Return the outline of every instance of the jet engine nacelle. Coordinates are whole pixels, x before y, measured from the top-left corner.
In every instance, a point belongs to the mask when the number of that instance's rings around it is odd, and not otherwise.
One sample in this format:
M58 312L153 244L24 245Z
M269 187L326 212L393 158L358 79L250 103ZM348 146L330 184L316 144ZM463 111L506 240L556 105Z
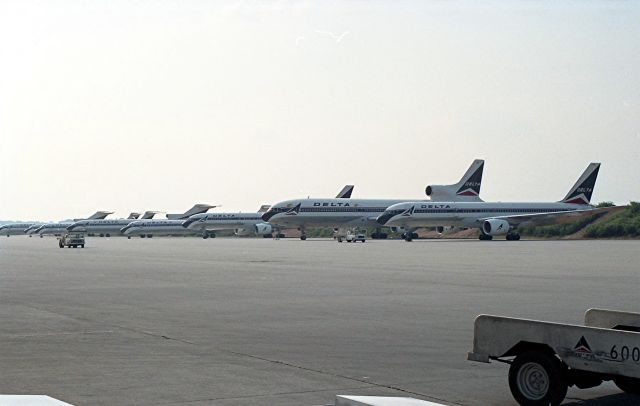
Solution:
M426 195L432 200L437 201L453 201L458 200L458 196L456 195L457 189L458 189L456 185L428 185L425 190Z
M259 235L265 235L270 234L273 232L273 228L270 224L264 223L260 223L255 225L255 233Z
M491 236L502 235L507 234L510 230L510 225L508 221L500 219L488 219L483 222L482 228L484 233Z

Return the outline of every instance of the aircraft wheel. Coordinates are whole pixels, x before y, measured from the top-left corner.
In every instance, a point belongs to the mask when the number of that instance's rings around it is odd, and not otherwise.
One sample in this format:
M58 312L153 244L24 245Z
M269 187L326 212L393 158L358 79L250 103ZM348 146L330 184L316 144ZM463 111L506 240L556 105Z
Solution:
M419 238L418 234L414 232L412 233L411 234L411 238L415 239Z
M147 234L147 238L151 238L154 236L151 234Z
M81 244L80 247L83 248L86 246L83 244Z
M127 239L131 239L131 236L127 236Z
M300 240L304 240L303 241L307 239L306 235L301 235L300 238Z
M566 380L564 368L560 361L555 356L539 351L530 351L518 355L513 362L509 370L509 385L513 396L520 405L535 406L540 406L559 405L565 397L568 389L568 384Z
M104 235L107 237L110 237L110 233L108 233Z

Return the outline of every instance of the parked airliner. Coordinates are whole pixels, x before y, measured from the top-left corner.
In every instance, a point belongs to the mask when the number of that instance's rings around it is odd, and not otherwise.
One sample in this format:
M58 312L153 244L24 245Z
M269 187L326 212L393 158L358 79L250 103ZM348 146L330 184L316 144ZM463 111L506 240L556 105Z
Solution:
M166 220L138 220L131 222L120 229L120 232L127 237L137 236L150 238L154 236L194 235L202 235L201 231L188 229L182 226L184 220L178 219L168 219Z
M272 225L262 220L262 214L269 209L269 205L264 205L255 213L244 213L240 212L232 213L203 213L190 216L188 219L182 222L182 226L193 231L198 231L205 239L209 237L215 237L215 231L230 230L234 230L235 234L240 236L249 235L254 235L271 236L275 229Z
M137 219L131 218L133 213L126 219L91 219L76 221L65 229L70 232L85 232L91 235L98 235L101 237L122 236L121 229ZM168 214L177 220L185 216L188 217L188 213L196 213L208 210L217 206L205 204L197 204L182 214ZM146 211L138 221L160 221L158 220L152 220L157 211Z
M489 202L406 202L395 204L387 208L376 220L380 225L402 227L409 229L415 229L423 227L450 226L456 226L470 228L478 228L481 232L479 238L483 240L491 240L494 236L505 235L507 240L520 240L520 235L516 232L518 225L525 223L544 224L553 223L566 216L579 216L596 214L606 209L596 209L590 205L590 201L600 167L600 163L591 163L562 200L558 202L538 203L529 202L515 203ZM404 240L411 241L413 236L409 232Z
M262 215L262 219L279 228L298 228L301 232L301 239L306 240L306 228L312 228L331 227L337 230L338 241L341 241L341 235L346 233L348 229L360 227L377 227L376 234L379 233L380 224L375 221L389 206L407 201L406 199L352 199L336 198L332 199L312 198L283 201L273 206ZM452 185L435 187L441 194L454 195L464 199L471 198L471 191L479 199L484 160L476 160L458 183Z
M39 234L41 237L45 235L59 235L63 234L67 231L66 228L76 222L83 219L75 219L71 221L66 221L50 223L46 223L41 225L33 230L33 234ZM98 211L86 219L103 219L114 212L102 211ZM31 230L27 229L25 233L29 234Z
M7 224L0 226L0 235L5 235L8 237L12 235L26 235L25 231L30 228L34 226L38 227L44 223L38 222L21 222L15 223Z
M230 213L202 213L193 215L183 222L183 226L192 230L199 230L204 238L215 237L215 231L234 230L235 234L240 236L249 235L253 235L272 236L272 233L276 232L278 237L283 237L279 229L262 220L262 215L271 207L268 205L262 205L257 213L244 213L240 212ZM345 185L341 191L337 194L336 198L345 199L349 199L354 189L354 185Z

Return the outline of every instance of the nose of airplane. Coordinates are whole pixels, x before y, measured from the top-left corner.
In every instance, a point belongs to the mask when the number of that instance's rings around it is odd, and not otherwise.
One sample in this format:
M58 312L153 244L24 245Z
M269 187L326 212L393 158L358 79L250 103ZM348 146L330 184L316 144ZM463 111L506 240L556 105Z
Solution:
M189 228L189 226L199 220L193 218L189 218L182 222L182 226L185 228Z
M382 214L376 218L376 222L381 225L385 225L395 214L392 212L387 210Z

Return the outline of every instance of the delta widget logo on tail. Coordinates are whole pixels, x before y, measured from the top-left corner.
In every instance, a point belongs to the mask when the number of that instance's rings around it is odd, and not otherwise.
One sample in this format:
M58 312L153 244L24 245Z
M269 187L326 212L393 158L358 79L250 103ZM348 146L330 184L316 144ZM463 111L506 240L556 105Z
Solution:
M456 193L457 195L462 196L479 196L483 172L484 161L476 170L462 185Z

